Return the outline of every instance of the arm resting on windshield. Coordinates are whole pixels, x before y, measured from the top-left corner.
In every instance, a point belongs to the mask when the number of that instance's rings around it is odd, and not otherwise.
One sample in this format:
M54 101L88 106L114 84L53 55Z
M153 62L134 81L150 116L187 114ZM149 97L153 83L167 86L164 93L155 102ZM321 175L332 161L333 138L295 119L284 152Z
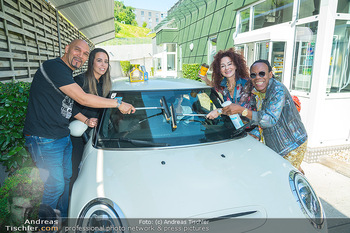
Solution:
M59 88L61 91L71 98L76 101L81 105L96 108L116 108L118 105L118 101L115 99L110 99L101 97L91 94L85 93L81 87L78 84L74 83L72 84L63 86ZM122 103L118 108L123 113L133 113L135 112L135 108L131 105L127 103L123 102Z

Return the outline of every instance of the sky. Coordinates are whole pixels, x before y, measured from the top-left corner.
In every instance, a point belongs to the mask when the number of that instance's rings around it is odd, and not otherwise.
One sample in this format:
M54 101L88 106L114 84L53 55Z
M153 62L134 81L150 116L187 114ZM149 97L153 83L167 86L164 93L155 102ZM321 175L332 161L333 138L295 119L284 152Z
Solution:
M165 12L169 10L178 0L119 0L125 3L123 4L126 6L132 6L130 7L145 9L150 10L163 11Z

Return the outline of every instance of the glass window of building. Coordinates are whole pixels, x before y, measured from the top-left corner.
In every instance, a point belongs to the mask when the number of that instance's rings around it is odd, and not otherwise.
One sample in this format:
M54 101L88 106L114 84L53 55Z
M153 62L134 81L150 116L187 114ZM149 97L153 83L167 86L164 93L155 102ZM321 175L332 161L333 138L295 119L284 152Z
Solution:
M304 24L296 26L295 48L294 52L293 63L293 71L292 80L291 86L292 90L298 90L308 92L310 92L312 77L313 65L315 49L316 38L317 36L318 22L312 22L310 23Z
M350 21L342 20L336 20L333 38L333 43L330 63L330 67L328 77L327 89L327 93L335 93L350 92L350 40Z
M235 46L235 51L244 56L245 56L244 51L244 46L242 45L237 45L239 46Z
M169 52L176 52L176 44L166 44L166 51Z
M159 18L156 18L156 23L159 23Z
M275 78L279 81L282 81L283 79L284 67L284 62L285 42L272 42L272 54L271 60L272 58L271 64L274 70L274 74Z
M164 15L165 14L161 14L161 18L163 19Z
M175 54L167 54L167 71L175 71Z
M320 1L322 0L302 0L304 1L300 1L299 10L299 18L303 18L319 14L320 6Z
M182 71L182 45L180 45L179 48L179 65L180 67L179 66L180 69L178 70Z
M267 41L262 41L264 42L260 42L256 43L256 60L262 59L267 60L269 60L269 42Z
M155 15L158 19L159 16L159 13L155 13Z
M250 8L246 9L240 12L240 28L239 32L241 33L250 31L249 30L250 20Z
M208 41L208 64L211 64L213 62L215 54L216 54L217 50L217 36L215 35L216 36L211 36Z
M141 16L144 16L144 11L141 11Z
M151 17L152 16L152 12L148 12L148 16Z
M162 63L161 58L156 58L156 67L157 71L161 71L162 69Z
M293 4L293 0L280 1L272 0L268 0L266 1L258 4L253 7L254 17L253 29L257 29L278 24L287 22L292 20Z
M340 13L350 13L350 1L348 0L338 0L337 12Z

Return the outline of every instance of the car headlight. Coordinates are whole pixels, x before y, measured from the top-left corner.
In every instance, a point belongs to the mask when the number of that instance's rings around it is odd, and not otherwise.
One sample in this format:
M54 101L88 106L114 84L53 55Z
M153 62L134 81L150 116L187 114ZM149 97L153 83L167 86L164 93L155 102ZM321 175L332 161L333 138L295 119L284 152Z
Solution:
M324 217L323 213L322 206L316 194L309 183L304 176L297 172L291 171L289 175L289 180L292 191L304 214L310 221L315 228L320 229L323 227L324 221Z
M77 222L75 232L126 232L127 226L124 215L123 214L118 206L110 200L105 198L96 198L88 203L83 209L79 215Z

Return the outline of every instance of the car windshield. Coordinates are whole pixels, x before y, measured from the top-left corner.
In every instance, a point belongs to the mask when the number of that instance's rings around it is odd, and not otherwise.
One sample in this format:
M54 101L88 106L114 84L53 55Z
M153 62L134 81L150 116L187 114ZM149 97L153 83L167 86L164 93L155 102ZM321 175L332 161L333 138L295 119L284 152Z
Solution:
M96 130L94 142L94 146L98 148L129 148L178 146L198 144L219 141L233 138L242 134L245 130L236 130L228 116L223 115L211 121L205 117L209 112L221 106L222 100L212 88L204 88L204 89L182 90L147 91L137 92L138 91L112 92L110 94L112 98L122 98L122 100L133 105L138 110L133 114L121 114L119 110L112 108L104 110L99 119L99 125Z

